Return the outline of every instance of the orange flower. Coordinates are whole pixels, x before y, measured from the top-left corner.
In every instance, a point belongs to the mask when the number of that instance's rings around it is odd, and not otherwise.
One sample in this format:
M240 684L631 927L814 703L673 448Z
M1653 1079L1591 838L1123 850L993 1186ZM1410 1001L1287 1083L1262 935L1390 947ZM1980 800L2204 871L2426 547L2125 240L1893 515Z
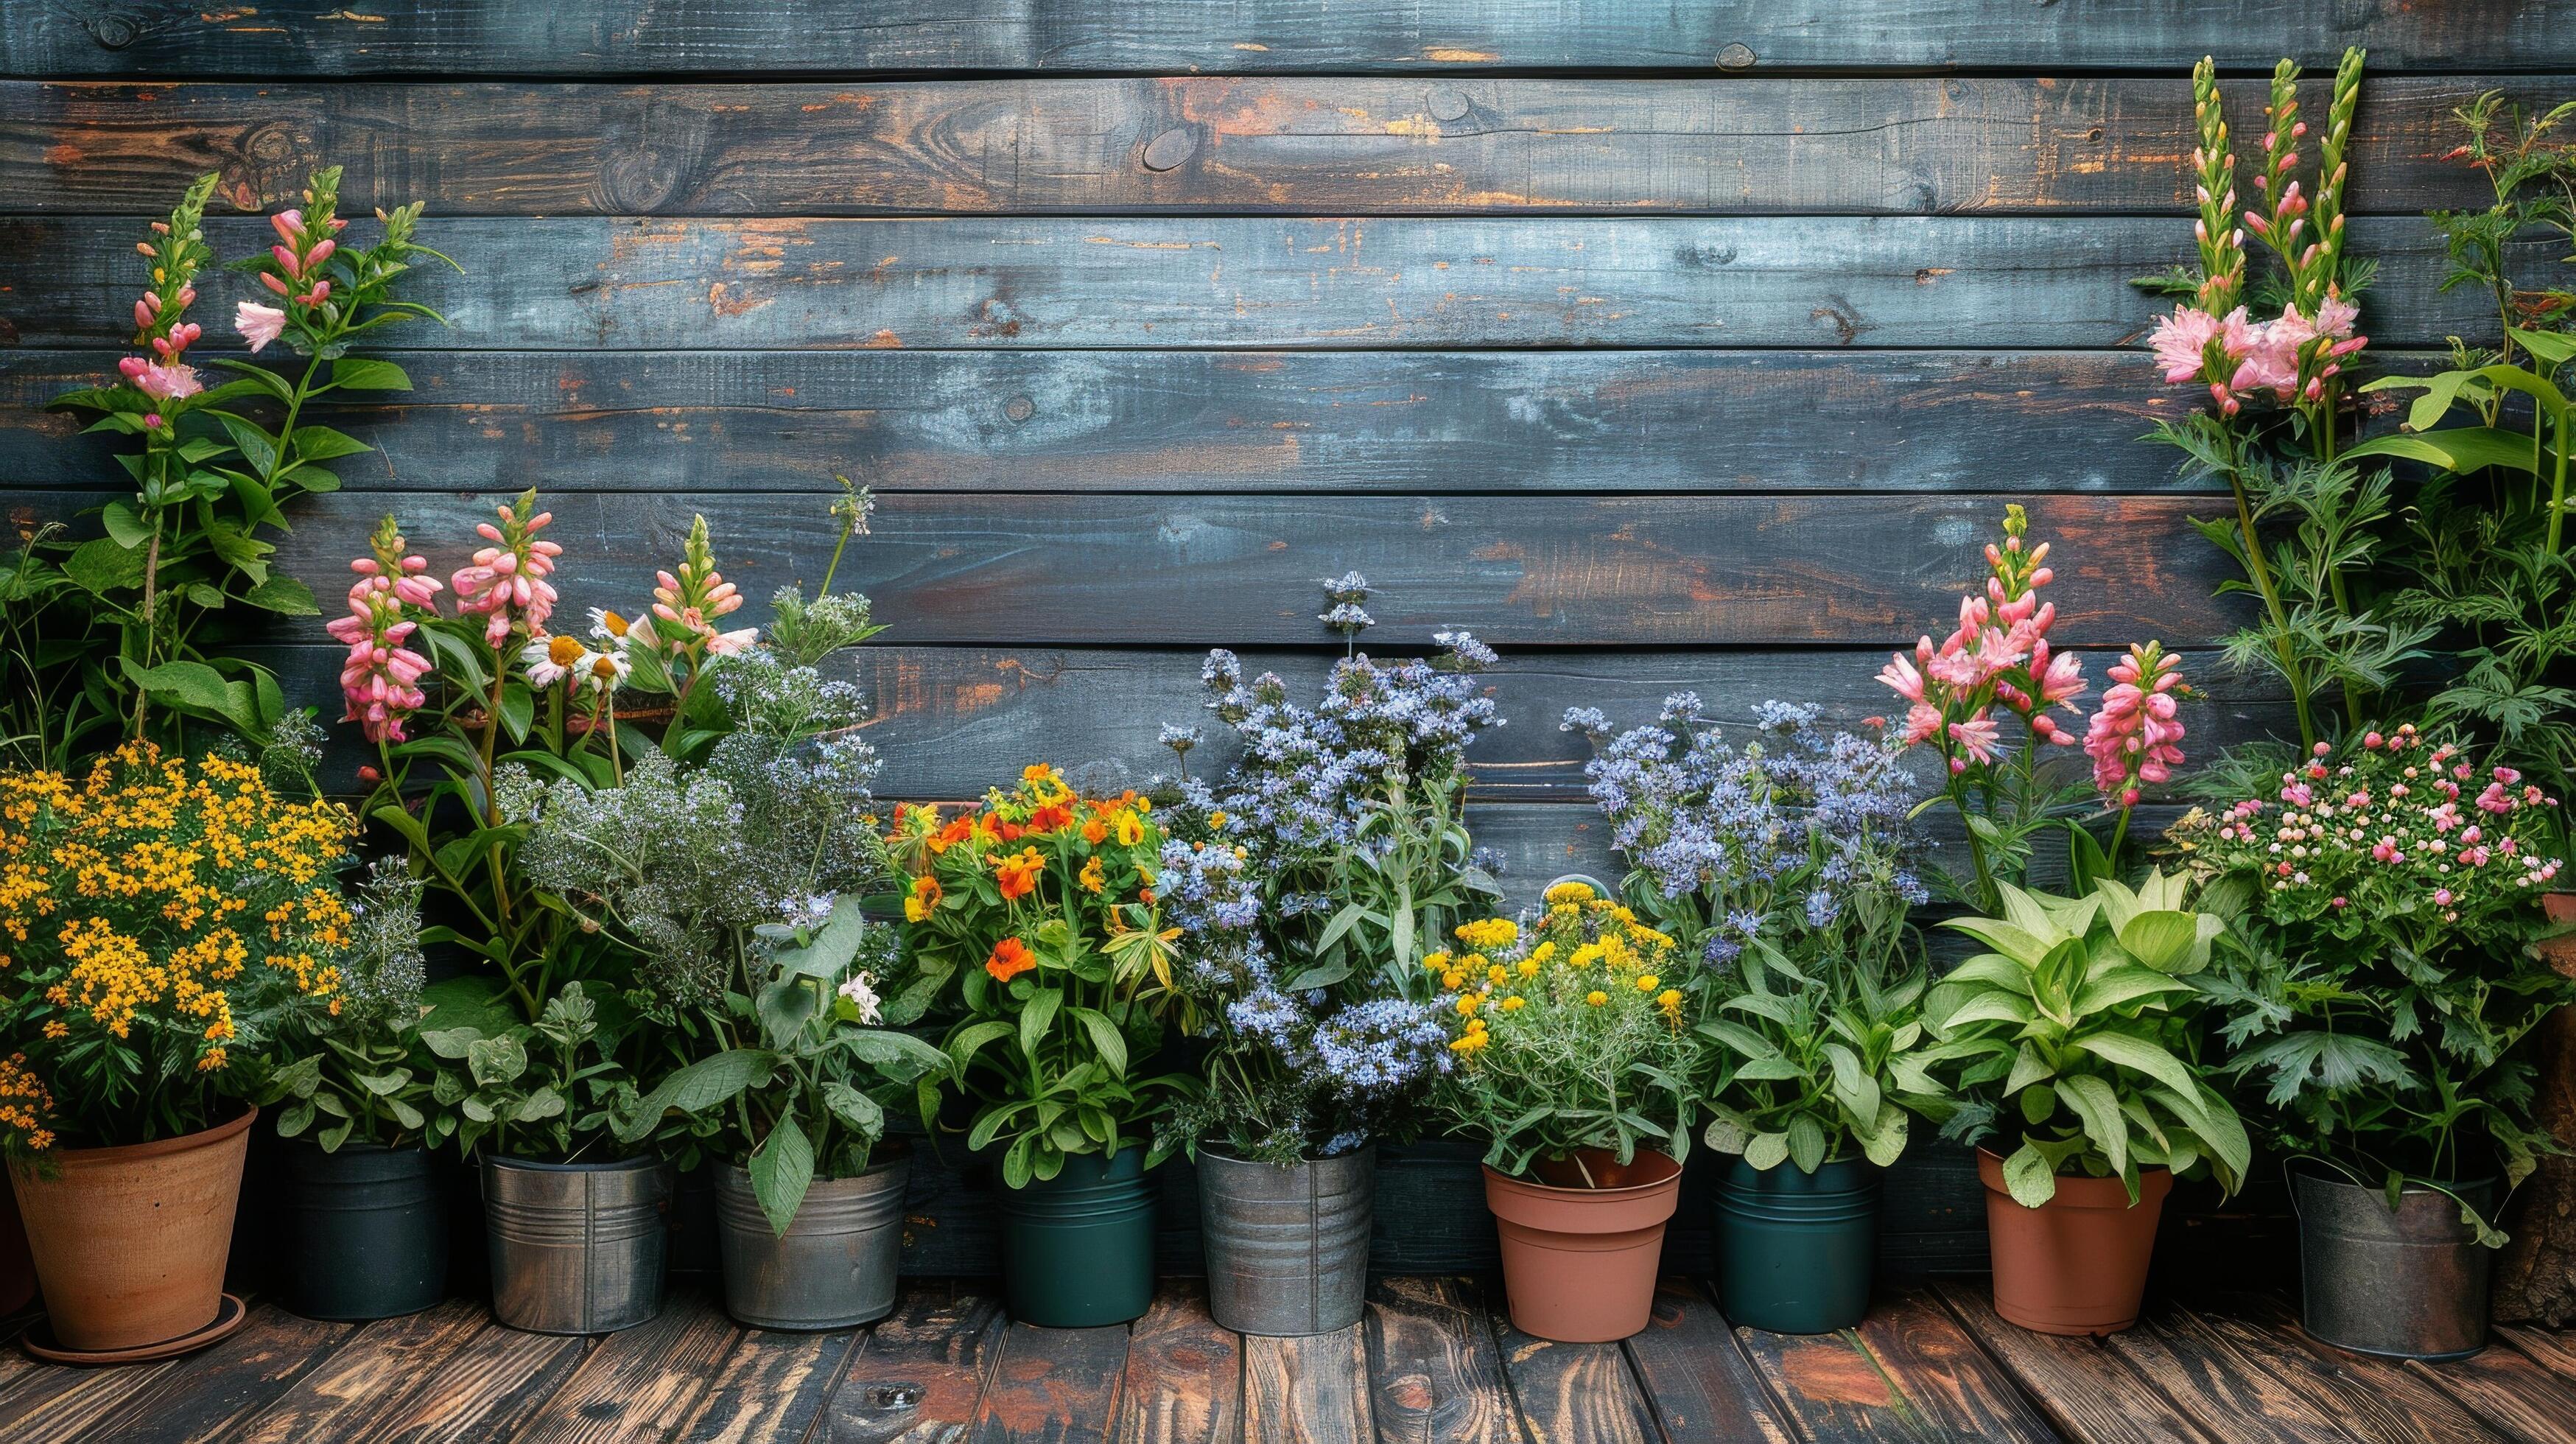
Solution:
M1036 960L1027 946L1015 937L1006 937L993 949L984 966L989 975L997 982L1005 983L1036 966Z
M1104 842L1108 835L1108 825L1095 813L1084 822L1081 832L1084 841L1090 845L1097 846Z
M1005 900L1015 900L1031 892L1045 867L1045 860L1034 847L1026 847L1018 854L1000 859L997 863L999 889Z
M974 832L974 822L971 817L961 816L951 821L928 839L928 846L934 855L942 854L950 848L970 840Z
M1031 811L1027 824L1027 831L1034 835L1041 835L1059 830L1071 824L1073 814L1070 807L1060 803L1043 805Z
M1105 888L1105 875L1100 859L1095 857L1086 862L1078 876L1078 882L1085 890L1097 894Z
M915 879L905 903L905 913L908 921L916 923L927 921L939 904L944 894L941 886L934 877L925 875Z

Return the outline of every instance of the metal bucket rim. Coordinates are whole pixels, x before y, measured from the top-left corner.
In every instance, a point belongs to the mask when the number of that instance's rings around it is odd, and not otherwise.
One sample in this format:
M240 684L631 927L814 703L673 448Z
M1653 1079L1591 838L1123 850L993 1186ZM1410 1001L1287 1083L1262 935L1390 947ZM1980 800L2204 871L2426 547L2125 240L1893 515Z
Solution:
M616 1161L579 1161L558 1163L498 1155L485 1155L481 1161L487 1166L538 1172L563 1173L606 1173L626 1171L643 1172L663 1166L659 1156L647 1154Z

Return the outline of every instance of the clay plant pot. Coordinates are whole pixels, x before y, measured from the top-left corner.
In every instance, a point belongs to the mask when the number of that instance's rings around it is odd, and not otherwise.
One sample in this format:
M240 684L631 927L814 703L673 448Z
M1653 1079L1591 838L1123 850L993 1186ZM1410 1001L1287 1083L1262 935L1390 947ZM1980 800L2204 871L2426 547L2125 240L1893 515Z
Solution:
M251 1127L258 1110L250 1109L220 1126L176 1138L119 1147L63 1149L53 1155L54 1177L20 1164L9 1170L57 1344L68 1349L94 1353L140 1348L200 1331L217 1319Z
M2564 976L2576 977L2576 933L2568 933L2533 944L2533 951L2545 962ZM2542 894L2546 918L2553 926L2576 922L2576 892L2553 891Z
M2001 1156L1980 1148L1977 1168L1986 1193L1996 1312L2023 1329L2062 1335L2105 1335L2131 1328L2138 1316L2162 1208L2173 1181L2167 1169L2142 1170L2139 1199L2133 1207L2121 1179L2059 1176L2051 1202L2035 1209L2020 1204L2006 1189Z
M1483 1170L1487 1202L1497 1224L1510 1317L1516 1329L1539 1338L1568 1343L1609 1342L1641 1332L1650 1320L1665 1231L1679 1198L1681 1167L1665 1154L1642 1150L1624 1167L1607 1150L1581 1150L1581 1168L1541 1164L1530 1178L1507 1176L1488 1166ZM1587 1174L1596 1186L1581 1186Z

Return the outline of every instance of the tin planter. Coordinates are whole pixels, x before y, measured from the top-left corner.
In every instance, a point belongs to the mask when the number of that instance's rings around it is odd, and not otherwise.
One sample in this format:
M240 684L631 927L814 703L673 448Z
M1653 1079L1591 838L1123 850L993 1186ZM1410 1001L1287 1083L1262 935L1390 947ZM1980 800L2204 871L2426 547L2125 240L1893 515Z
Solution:
M2059 1175L2054 1198L2037 1209L2023 1206L2007 1191L2000 1156L1981 1148L1977 1154L1980 1178L1986 1190L1995 1305L1998 1316L2027 1330L2064 1335L2105 1335L2129 1329L2138 1318L2162 1208L2173 1179L2160 1167L2141 1171L2139 1197L2134 1206L2121 1179Z
M1370 1147L1286 1167L1238 1158L1204 1145L1198 1155L1200 1206L1211 1315L1221 1327L1254 1336L1304 1336L1331 1333L1358 1323L1364 1312L1374 1193L1374 1149Z
M1535 1178L1512 1177L1485 1166L1483 1172L1487 1203L1496 1220L1510 1317L1516 1329L1543 1339L1573 1343L1613 1341L1637 1333L1649 1323L1666 1227L1678 1203L1681 1168L1670 1156L1642 1150L1624 1167L1607 1150L1582 1150L1582 1169L1540 1167ZM1587 1174L1596 1186L1579 1186Z
M1739 1157L1728 1160L1715 1179L1714 1204L1718 1295L1723 1315L1731 1324L1786 1334L1818 1334L1859 1325L1868 1309L1875 1265L1882 1170L1858 1157L1829 1161L1810 1174L1786 1163L1758 1170Z
M290 1312L316 1319L359 1322L410 1314L430 1307L445 1298L448 1254L444 1189L427 1150L351 1143L329 1153L307 1140L291 1140L279 1154L274 1188L272 1248L282 1303Z
M1086 1327L1129 1322L1143 1315L1151 1303L1154 1271L1155 1193L1145 1174L1143 1148L1129 1147L1112 1156L1078 1155L1066 1158L1057 1178L1002 1191L999 1202L1006 1306L1019 1322L1049 1327Z
M661 1311L666 1277L670 1175L657 1158L639 1158L614 1162L557 1164L487 1157L481 1163L494 1315L512 1328L551 1334L593 1334L617 1331L647 1322Z
M216 1321L223 1307L223 1282L255 1108L223 1124L181 1137L119 1147L62 1149L51 1156L55 1176L13 1163L11 1176L56 1345L85 1354L135 1350L198 1333Z
M726 1164L715 1172L715 1209L727 1311L741 1324L767 1330L816 1331L852 1328L890 1314L896 1298L902 1210L910 1174L908 1159L896 1152L857 1177L813 1182L783 1236L774 1232L758 1201L746 1170Z
M2393 1212L2381 1191L2358 1186L2339 1173L2313 1164L2292 1164L2291 1187L2299 1223L2304 1328L2314 1337L2339 1349L2391 1358L2435 1361L2470 1357L2486 1343L2493 1251L2477 1244L2475 1230L2461 1221L2458 1202L2444 1192L2409 1185ZM2494 1183L2482 1180L2456 1186L2459 1197L2485 1214L2493 1208Z

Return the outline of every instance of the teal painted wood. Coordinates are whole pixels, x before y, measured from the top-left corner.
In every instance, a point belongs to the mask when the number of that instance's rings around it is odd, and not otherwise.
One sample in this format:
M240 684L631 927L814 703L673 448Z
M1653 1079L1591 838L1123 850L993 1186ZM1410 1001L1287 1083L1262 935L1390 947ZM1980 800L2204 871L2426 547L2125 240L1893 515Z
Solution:
M355 156L343 200L354 212L424 199L438 215L620 214L768 216L978 213L1998 214L2189 210L2193 180L2176 158L2193 145L2192 90L2181 73L2154 76L1665 79L1229 77L634 85L485 82L262 84L0 83L0 213L150 213L209 167L222 174L219 209L292 205L310 168ZM2353 211L2406 213L2486 202L2486 178L2446 154L2461 138L2453 113L2488 90L2542 109L2560 97L2550 81L2523 75L2373 77L2350 150ZM2266 85L2248 79L2227 86L2228 111L2240 135L2260 135ZM2312 111L2326 106L2330 75L2301 88Z
M1959 347L2109 347L2134 342L2163 307L2128 283L2189 256L2192 230L2182 218L1302 219L1191 217L913 220L455 219L424 227L423 240L468 260L469 275L423 270L416 294L455 324L407 329L405 345L441 349L950 348L1447 348L1493 346ZM131 219L83 217L0 219L0 322L20 345L119 344L134 296ZM2364 216L2350 225L2352 252L2382 261L2365 320L2382 346L2441 345L2486 323L2472 288L2438 293L2446 267L2438 240L2420 219ZM209 240L228 258L269 244L267 225L247 217L208 223ZM2535 238L2516 251L2527 271L2552 267L2564 249Z
M2203 5L2160 0L1995 9L1979 0L1807 0L1799 5L1736 0L1676 6L1657 0L1437 0L1348 10L1307 0L1131 0L1111 7L1072 0L877 0L861 15L835 0L788 0L753 8L709 0L386 0L353 17L333 0L283 0L256 8L60 0L10 7L0 31L0 73L329 75L378 73L629 74L894 70L1191 71L1401 71L1452 74L1504 68L1738 72L1750 69L2185 68L2206 52L2235 67L2266 67L2282 53L2327 61L2347 43L2369 43L2387 68L2472 69L2576 65L2576 42L2548 0L2489 0L2397 7L2333 7L2292 0Z

